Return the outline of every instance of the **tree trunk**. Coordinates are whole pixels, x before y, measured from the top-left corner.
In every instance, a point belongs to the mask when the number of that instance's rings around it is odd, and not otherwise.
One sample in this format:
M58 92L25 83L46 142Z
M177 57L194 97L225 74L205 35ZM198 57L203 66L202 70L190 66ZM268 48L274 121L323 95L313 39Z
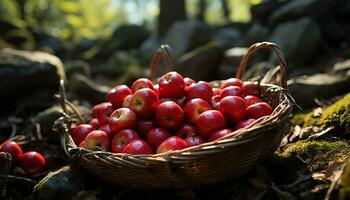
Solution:
M199 20L204 21L204 17L206 8L206 0L199 0L198 5L199 10L197 16L195 17Z
M230 9L228 5L227 0L221 0L222 7L225 20L226 21L230 21Z
M186 18L185 1L183 0L160 0L160 12L158 20L158 35L163 37L165 33L170 27L174 22L187 19Z

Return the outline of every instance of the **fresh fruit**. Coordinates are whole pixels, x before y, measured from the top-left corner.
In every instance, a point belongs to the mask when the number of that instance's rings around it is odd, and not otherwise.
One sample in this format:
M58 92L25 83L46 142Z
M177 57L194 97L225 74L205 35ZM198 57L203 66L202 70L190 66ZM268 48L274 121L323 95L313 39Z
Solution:
M25 153L20 157L20 165L23 170L29 175L32 176L40 172L44 167L46 163L46 161L44 157L39 153L34 151L30 151Z
M245 100L240 97L236 96L229 96L225 97L220 100L219 111L230 118L233 122L237 122L244 119L247 113ZM228 86L231 87L233 86Z
M133 83L131 87L132 92L134 93L138 90L145 88L148 88L152 90L154 89L153 84L149 79L145 78L140 78L133 82Z
M254 81L256 82L245 81L247 82L244 82L241 88L242 90L242 96L252 95L255 96L259 96L260 92L259 86L258 82Z
M213 96L220 95L221 91L221 89L217 88L212 88L213 94Z
M139 138L137 132L131 129L124 129L115 135L112 141L111 147L111 151L114 153L121 153L126 145L132 141L132 140L137 139Z
M158 147L156 152L158 153L162 153L170 151L180 150L188 147L188 146L187 142L179 137L175 136L171 136L173 137L170 137L161 143Z
M85 141L82 141L79 145L79 147L84 148L85 148Z
M189 86L193 83L195 83L197 82L192 79L188 77L186 77L184 78L185 86Z
M142 119L137 122L137 128L138 132L141 137L146 138L147 134L151 129L155 127L155 122L152 120Z
M95 128L96 129L98 129L100 126L100 124L97 118L92 118L89 122L89 124Z
M211 107L208 102L207 102L204 100L199 98L195 98L188 101L183 108L183 110L185 114L185 116L188 122L192 124L196 124L200 114L211 109Z
M7 140L9 141L5 141L2 145L1 143L0 150L0 152L5 152L10 154L12 159L12 161L18 161L19 157L22 156L23 152L21 148L16 142Z
M262 102L263 101L259 98L255 96L249 95L248 95L244 97L244 99L246 102L247 106L249 106L258 102Z
M185 138L185 140L187 143L189 147L196 146L202 144L206 142L205 139L201 138L203 137L197 136L192 136Z
M113 133L116 133L124 129L130 129L134 128L137 123L137 117L135 113L135 112L128 108L119 108L112 113L109 122L110 120L110 127Z
M107 133L109 139L112 139L113 138L115 134L112 132L110 124L106 124L102 126L98 129L101 130Z
M214 141L220 138L233 132L231 129L221 129L223 130L214 131L216 132L212 133L208 139L209 142Z
M226 87L222 89L220 94L221 98L228 96L241 96L241 88L237 86L229 86L227 87Z
M181 138L185 138L196 135L196 131L194 126L187 124L183 124L175 133L175 135Z
M242 87L243 83L240 79L234 78L230 78L225 81L223 83L221 87L221 88L225 88L231 86L235 86Z
M239 130L237 129L243 128L248 126L254 122L255 122L255 119L246 119L241 121L237 124L236 125L234 129L235 130Z
M130 108L131 98L132 100L132 95L127 95L123 100L122 107L126 108Z
M160 96L161 97L180 98L184 96L185 92L185 83L183 78L179 73L172 71L174 72L169 72L159 78L158 82L159 86L159 90Z
M157 109L156 110L156 114L155 118L158 125L164 128L166 128L174 130L180 127L183 122L184 118L184 112L179 105L172 101L167 101L158 105Z
M124 85L117 85L117 86L110 90L107 94L107 99L115 108L119 108L122 107L123 101L125 97L133 93L132 92L132 91L128 86Z
M144 141L140 139L135 139L126 145L123 150L122 153L135 154L151 154L153 153L150 146Z
M152 147L153 150L156 150L159 145L165 140L171 136L170 132L163 128L152 128L147 134L146 140L148 144Z
M199 81L199 82L191 84L187 89L186 91L187 99L189 99L200 98L209 102L210 102L211 98L213 95L213 91L211 85L207 82L203 81Z
M102 103L98 104L93 107L93 115L97 118L101 125L108 123L109 118L111 114L114 110L114 109L111 103L107 102Z
M72 138L76 145L79 145L86 137L91 131L95 130L95 129L92 125L88 124L78 124L73 130L71 134Z
M272 114L273 111L270 105L264 102L258 102L258 103L251 105L247 108L247 110L249 118L256 119Z
M140 89L135 92L132 97L130 105L132 110L138 115L141 117L149 117L153 116L157 107L159 103L158 95L157 95L155 91L148 88L143 88L145 89Z
M94 130L87 135L84 141L85 141L85 148L92 150L93 150L98 147L99 149L107 151L108 149L109 151L109 146L110 144L108 134L101 130Z
M220 95L216 95L212 97L211 104L212 109L217 110L219 109L219 106L221 98Z
M208 110L199 115L196 126L196 129L199 135L203 137L207 137L214 132L218 130L222 129L226 127L226 123L223 115L220 111L214 110Z

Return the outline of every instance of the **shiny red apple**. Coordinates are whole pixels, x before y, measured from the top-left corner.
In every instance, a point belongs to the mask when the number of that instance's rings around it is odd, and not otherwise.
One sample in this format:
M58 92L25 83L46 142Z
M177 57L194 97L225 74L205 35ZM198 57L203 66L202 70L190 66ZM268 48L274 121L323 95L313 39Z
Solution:
M106 102L98 104L93 107L93 114L98 120L101 126L102 125L108 123L109 118L111 114L114 110L113 105L109 102Z
M126 108L130 108L131 98L132 100L132 95L130 94L131 95L127 95L123 100L122 107Z
M199 81L199 82L191 84L191 85L187 87L186 93L187 99L189 99L200 98L209 102L210 102L211 98L213 95L213 93L211 85L207 82L203 81Z
M71 135L76 145L79 145L91 131L95 130L95 129L92 125L88 124L80 124L76 126L71 133Z
M124 85L117 85L117 86L110 90L107 94L107 99L115 108L119 108L122 107L123 101L125 97L133 93L132 92L132 91L128 86Z
M180 150L188 147L188 146L187 142L179 137L175 136L171 136L173 137L170 137L161 143L158 147L156 152L158 153L162 153L170 151Z
M22 149L16 142L8 140L1 144L0 148L0 152L5 152L10 154L12 159L12 161L16 162L23 153Z
M146 142L141 139L136 139L134 140L133 140L125 146L122 152L123 153L134 154L151 154L153 153L151 148Z
M196 146L202 144L206 142L205 139L199 136L192 136L185 138L185 140L187 143L189 147Z
M87 135L84 141L85 141L85 145L84 145L86 149L94 150L94 149L98 148L105 151L109 150L110 143L108 135L104 131L100 130L94 130Z
M273 110L270 105L264 102L258 102L258 103L248 106L247 110L249 118L256 119L260 118L264 116L271 115L273 111Z
M192 124L196 124L200 114L206 111L211 109L211 107L208 102L204 100L199 98L195 98L188 101L183 108L183 110L185 114L185 116L188 122Z
M233 122L237 122L244 119L247 114L246 104L244 100L240 97L236 96L229 96L222 98L220 101L219 110L225 115L230 117L230 118ZM228 86L231 87L233 86Z
M221 98L228 96L241 96L241 88L237 86L229 86L227 87L226 87L222 89L220 94Z
M137 123L137 116L135 113L135 112L128 108L119 108L112 113L109 122L110 120L110 127L113 133L116 133L124 129L131 129L135 127Z
M89 124L95 128L96 129L98 129L100 126L100 124L97 118L92 118L89 122Z
M233 132L231 129L220 129L222 130L218 130L211 134L209 138L208 139L209 142L214 141L220 138Z
M197 82L192 79L193 78L186 77L185 76L184 81L186 86L190 86L192 83L196 83Z
M164 128L175 130L180 127L183 122L184 118L184 112L180 106L174 102L172 101L167 101L158 105L156 112L155 120L158 125Z
M260 88L258 83L257 81L251 82L252 81L248 81L244 82L241 88L242 90L242 96L252 95L255 96L259 96L260 92Z
M108 136L110 140L114 137L115 134L112 132L110 124L106 124L102 126L98 129L101 130L107 133Z
M31 151L24 153L20 158L20 164L21 168L29 175L32 176L42 171L42 170L45 166L46 162L45 158L39 153L35 151Z
M259 98L255 96L249 95L248 95L244 97L244 99L246 102L247 106L249 106L258 102L262 102L263 101Z
M155 91L148 88L143 88L145 89L140 89L135 92L132 97L130 104L131 109L139 116L144 118L153 116L157 107L159 103L158 95L157 95Z
M155 127L155 122L153 120L147 119L140 119L142 120L138 120L137 124L137 128L138 132L141 137L146 138L147 134L151 129Z
M223 83L221 87L221 88L225 88L231 86L235 86L242 87L243 83L240 79L234 78L230 78L225 81Z
M216 95L212 97L211 101L211 105L212 109L217 110L219 109L219 106L221 98L220 95Z
M237 124L236 125L234 129L235 130L242 128L244 128L250 125L254 122L255 122L255 119L246 119L241 121Z
M199 115L199 117L196 124L196 129L199 135L203 137L207 137L211 135L214 132L218 130L222 129L226 127L226 123L223 115L220 111L214 110L208 110Z
M171 137L171 133L165 129L163 128L152 128L147 134L146 140L149 145L150 145L153 150L156 150L159 145L165 140L170 137Z
M195 127L191 126L193 125L187 124L186 123L182 125L175 133L175 135L181 138L185 138L196 135L196 132Z
M185 83L183 77L178 73L174 71L173 72L169 72L160 77L158 81L159 87L159 91L160 97L180 98L184 96L185 92Z
M126 145L132 141L132 140L137 139L139 138L137 132L131 129L124 129L115 135L112 141L111 147L111 151L114 153L121 153Z
M217 88L213 88L212 90L213 92L213 96L220 95L221 91L221 89Z
M140 78L133 82L133 83L131 87L132 92L135 93L137 90L145 88L148 88L152 90L154 89L152 81L148 80L150 79L144 78Z

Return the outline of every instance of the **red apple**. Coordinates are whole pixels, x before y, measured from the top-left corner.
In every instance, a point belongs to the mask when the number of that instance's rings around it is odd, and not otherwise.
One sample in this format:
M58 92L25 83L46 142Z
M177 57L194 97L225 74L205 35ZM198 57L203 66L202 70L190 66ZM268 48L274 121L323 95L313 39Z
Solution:
M157 93L158 96L159 94L159 85L158 84L154 84L153 86L153 90Z
M196 83L197 82L192 79L188 77L185 77L184 80L186 86L190 86L192 83Z
M95 128L96 129L98 129L100 126L100 124L97 118L92 118L89 122L89 124Z
M99 147L101 149L106 151L109 150L110 141L109 140L107 133L101 130L94 130L87 135L84 141L85 141L85 148L88 149L93 150L97 147Z
M183 124L175 133L176 136L183 138L185 138L196 135L196 132L195 127L192 126L188 124Z
M132 100L132 95L127 95L123 100L122 107L126 108L130 108L131 98Z
M148 88L143 88L145 89L140 89L135 92L132 97L130 105L132 110L138 115L141 117L149 117L153 116L157 107L159 103L158 94L157 96L156 92Z
M227 87L226 87L222 89L220 94L221 98L228 96L241 96L241 88L237 86L229 86Z
M219 109L224 115L228 115L233 122L237 122L243 120L245 117L247 113L246 106L247 108L245 101L241 97L235 96L229 96L222 98L220 101Z
M132 141L132 140L137 139L139 138L137 132L131 129L124 129L115 135L112 141L111 150L114 153L121 153L126 145Z
M220 138L233 132L231 129L223 129L216 131L210 135L210 137L208 139L209 142L214 141Z
M180 98L184 96L185 92L185 83L183 78L179 73L172 71L174 72L169 72L164 75L158 80L160 97Z
M91 131L95 130L95 128L89 124L81 124L77 126L73 129L71 135L76 145L79 145Z
M124 85L117 85L117 86L110 90L107 94L107 99L114 107L118 108L122 106L124 98L129 95L132 94L132 91L128 86Z
M183 122L184 118L184 112L179 105L172 101L167 101L158 105L157 109L156 110L156 114L155 118L157 124L164 128L170 129L174 130L180 127Z
M171 136L170 132L163 128L152 128L147 134L146 140L149 145L150 145L153 150L156 150L159 145L165 140Z
M20 157L20 165L23 170L29 175L32 176L40 172L44 167L46 163L46 161L44 157L39 153L34 151L30 151L25 153Z
M219 106L221 98L220 95L216 95L212 97L211 104L212 109L217 110L219 109Z
M217 88L212 88L213 94L213 96L220 95L221 91L221 89Z
M137 123L137 128L138 132L141 137L146 138L147 134L151 129L155 127L155 122L153 120L149 120L145 119L146 120L139 120Z
M225 81L223 83L221 87L221 88L225 88L229 86L235 86L242 87L243 83L240 79L234 78L230 78Z
M5 152L10 154L13 162L18 161L19 157L22 156L23 152L21 148L16 142L7 140L9 141L5 141L2 145L1 143L0 150L0 152Z
M202 144L206 142L205 139L199 136L192 136L185 138L185 140L187 143L189 147L196 146Z
M196 124L200 114L206 111L211 109L211 107L208 102L207 102L204 100L199 98L195 98L188 101L183 108L187 121L192 124Z
M255 96L249 95L248 95L244 97L244 99L246 102L247 106L249 106L258 102L262 102L263 101L259 98Z
M106 124L102 126L98 129L101 130L107 133L108 137L110 140L114 137L114 133L112 132L110 124Z
M79 145L79 147L84 148L85 148L85 141L82 141Z
M188 145L186 141L176 136L172 136L167 139L160 144L157 149L157 153L162 153L170 151L180 150L188 147Z
M135 113L135 112L128 108L119 108L112 113L110 119L110 127L113 133L116 133L124 129L131 129L135 127L137 123L137 117Z
M135 93L137 90L145 88L148 88L152 90L154 89L153 84L149 79L145 78L140 78L138 79L134 82L133 83L131 87L132 92Z
M256 119L260 118L264 116L271 115L273 111L273 110L270 105L264 102L258 102L258 103L248 106L247 110L249 118Z
M93 107L93 115L97 118L101 125L108 123L109 118L111 114L114 110L114 109L111 103L107 102L102 103L98 104Z
M151 154L153 153L150 146L144 141L140 139L135 139L125 146L122 152L123 153L134 154Z
M214 132L218 130L222 129L226 127L226 123L223 115L220 111L214 110L210 110L206 111L201 114L200 115L197 121L196 128L197 131L199 135L203 137L207 137Z
M199 82L191 84L192 85L188 86L186 91L187 99L189 99L200 98L209 102L210 101L212 96L213 96L213 93L211 85L207 82L203 81L199 81Z
M255 119L246 119L241 121L237 124L236 125L234 129L235 130L239 130L237 129L243 128L248 126L254 122L255 122Z
M247 82L244 82L241 88L242 90L242 96L252 95L255 96L259 96L260 92L260 90L259 85L257 81L253 82L249 81L245 81Z

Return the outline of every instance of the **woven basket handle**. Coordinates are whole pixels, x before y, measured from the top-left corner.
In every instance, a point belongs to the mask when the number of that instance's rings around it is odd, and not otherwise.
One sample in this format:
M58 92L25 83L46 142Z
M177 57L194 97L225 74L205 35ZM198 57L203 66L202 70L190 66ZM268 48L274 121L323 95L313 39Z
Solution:
M250 58L253 53L259 49L264 49L266 48L274 50L278 58L279 62L280 80L280 86L284 88L288 87L287 86L286 77L286 62L284 58L283 54L279 48L275 43L267 42L263 42L259 43L256 43L250 46L247 52L243 57L237 70L236 77L237 78L241 79L244 74L246 70L246 67Z
M150 67L150 73L149 78L150 80L154 80L155 76L155 72L159 62L162 57L163 59L164 64L169 72L173 67L172 59L171 54L171 49L169 45L165 44L164 44L160 46L157 51L154 55L151 62Z

